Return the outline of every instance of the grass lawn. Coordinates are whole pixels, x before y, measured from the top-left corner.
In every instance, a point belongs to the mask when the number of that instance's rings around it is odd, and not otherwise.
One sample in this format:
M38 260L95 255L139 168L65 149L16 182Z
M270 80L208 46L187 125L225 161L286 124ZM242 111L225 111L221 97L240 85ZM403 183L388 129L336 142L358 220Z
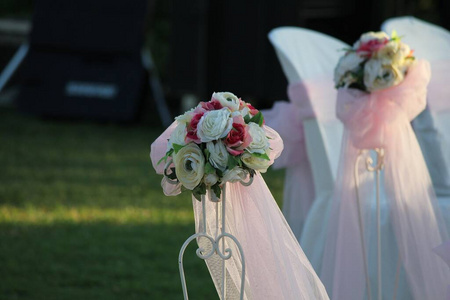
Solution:
M177 262L179 249L184 241L194 230L191 197L187 194L169 198L163 195L160 186L161 177L155 174L149 159L150 143L162 132L162 128L140 125L119 125L84 122L45 120L21 115L9 109L0 109L0 299L182 299L182 294ZM185 255L185 266L191 299L218 299L204 262L195 256L195 246L190 246ZM270 171L264 176L276 199L282 199L283 171Z

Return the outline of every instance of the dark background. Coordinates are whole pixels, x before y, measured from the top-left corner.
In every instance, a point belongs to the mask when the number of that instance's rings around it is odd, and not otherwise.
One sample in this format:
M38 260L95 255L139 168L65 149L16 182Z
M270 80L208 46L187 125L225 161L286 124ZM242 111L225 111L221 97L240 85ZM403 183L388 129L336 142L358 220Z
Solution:
M362 32L379 30L381 24L385 19L396 16L411 15L450 29L450 3L445 0L378 0L374 1L344 0L231 0L225 1L211 0L154 0L149 2L145 34L145 45L151 49L172 114L179 113L181 96L192 93L199 100L207 100L213 91L231 91L247 100L254 102L260 107L269 107L273 101L286 98L286 81L273 50L267 38L267 34L271 29L281 26L300 26L322 32L352 44ZM0 5L0 17L31 20L33 9L33 0L1 0ZM0 44L0 66L4 66L18 47L18 42ZM156 108L151 105L146 108L152 111ZM115 26L109 26L113 31Z
M171 58L168 65L170 72L167 77L168 91L175 95L185 92L193 92L206 99L212 91L230 90L243 97L260 100L259 106L268 106L276 99L286 99L286 81L273 50L267 38L267 34L271 29L281 26L299 26L319 31L335 37L351 45L362 32L380 30L381 23L388 18L396 16L411 15L450 28L449 2L444 0L401 0L397 1L387 0L366 1L354 0L255 0L241 1L237 0L217 1L196 0L192 1L172 1L170 9L172 13Z
M17 74L0 96L0 299L12 300L23 299L44 300L53 299L82 300L141 299L180 300L182 293L177 262L180 247L195 230L190 193L183 193L176 197L164 197L161 188L161 176L155 173L149 159L150 144L166 129L161 125L151 93L138 99L129 96L130 101L147 100L139 109L148 117L132 124L81 120L44 118L22 114L16 109L20 91L20 79ZM351 44L365 31L378 30L383 20L392 16L411 15L449 28L449 8L444 0L389 1L385 0L310 0L306 1L238 0L157 0L149 2L143 45L151 50L173 116L182 109L182 95L191 94L198 100L208 100L212 92L229 90L260 107L269 107L273 101L286 98L286 81L267 36L272 28L285 25L301 26L324 32ZM122 11L108 23L105 18L119 0L43 0L54 5L77 4L87 2L105 5L102 16L89 18L89 22L73 28L76 32L84 31L83 42L95 32L99 39L83 46L103 48L100 55L95 51L80 51L80 42L73 39L71 32L56 27L55 23L63 14L74 24L81 19L66 9L52 18L50 13L41 15L49 29L55 29L62 37L49 42L68 42L68 49L39 49L46 60L33 60L43 69L39 70L32 64L27 67L48 78L48 66L56 80L47 82L49 88L58 85L61 75L75 74L65 66L80 66L76 74L85 74L82 65L89 60L104 75L103 64L112 66L126 57L113 55L114 49L131 47L133 43L123 41L137 33L123 34L129 15ZM34 2L42 0L0 0L0 70L4 67L22 43L27 42L34 10ZM217 294L205 265L195 254L195 248L192 244L184 255L190 299L217 299ZM264 176L271 192L281 207L283 198L284 170L269 170ZM4 20L19 21L19 30L2 31ZM30 100L40 99L44 102L68 101L57 96L47 100L41 95L31 94ZM40 40L50 38L43 29ZM126 0L126 5L130 6L138 0ZM121 69L120 75L131 78ZM136 63L136 54L131 56Z

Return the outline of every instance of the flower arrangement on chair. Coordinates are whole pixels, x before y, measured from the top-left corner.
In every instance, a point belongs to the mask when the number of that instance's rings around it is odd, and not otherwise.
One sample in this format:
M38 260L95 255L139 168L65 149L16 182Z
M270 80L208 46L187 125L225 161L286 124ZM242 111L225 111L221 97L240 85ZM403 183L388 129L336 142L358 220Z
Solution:
M443 224L438 212L439 208L431 187L431 181L420 149L410 123L426 107L427 87L430 77L430 67L427 61L414 59L413 52L394 31L391 37L382 32L367 32L340 58L335 70L334 79L337 90L336 115L343 122L345 129L339 171L339 178L333 198L334 203L327 233L329 237L340 236L339 243L331 238L325 246L322 273L328 276L325 284L333 288L331 298L350 299L370 298L376 295L380 299L397 293L401 268L405 270L409 288L402 288L400 292L409 293L416 299L433 299L444 293L450 274L432 251L432 246L442 243L441 229ZM396 246L381 246L381 235L394 235ZM376 251L368 250L373 247L366 233L374 228L376 232L374 240ZM372 210L376 212L374 223L368 222ZM376 267L376 277L370 277L371 269ZM395 268L385 262L398 261ZM375 150L376 164L369 150ZM365 283L353 284L364 277ZM381 211L390 217L381 218ZM376 283L376 289L371 289L371 283ZM345 275L341 275L347 270L352 270ZM374 172L373 176L366 172ZM353 242L360 239L360 243Z
M346 49L345 55L341 57L335 69L334 80L337 88L354 88L369 92L383 89L397 85L403 81L409 67L414 63L415 59L413 52L408 45L402 42L400 37L394 31L390 38L385 32L369 32L362 35L360 39L350 49Z
M264 173L271 164L269 156L270 149L268 137L263 129L264 119L261 113L251 105L229 92L213 93L210 102L201 102L194 108L177 117L176 116L177 125L169 138L166 155L160 161L166 163L164 181L168 180L182 189L190 190L196 199L200 200L202 195L206 194L207 189L211 190L218 199L221 194L221 186L226 182L232 182L244 181L248 175L253 176L256 171Z
M183 263L184 253L190 243L194 241L198 244L197 256L205 261L220 299L273 299L282 294L287 295L286 299L310 298L328 299L326 291L290 229L271 193L261 175L283 151L283 141L276 131L265 125L263 115L250 104L227 92L213 94L211 100L200 104L180 116L152 143L150 157L157 173L164 175L161 183L164 193L169 196L174 196L187 189L192 192L195 226L195 233L186 240L180 249L178 261L184 299L189 299Z

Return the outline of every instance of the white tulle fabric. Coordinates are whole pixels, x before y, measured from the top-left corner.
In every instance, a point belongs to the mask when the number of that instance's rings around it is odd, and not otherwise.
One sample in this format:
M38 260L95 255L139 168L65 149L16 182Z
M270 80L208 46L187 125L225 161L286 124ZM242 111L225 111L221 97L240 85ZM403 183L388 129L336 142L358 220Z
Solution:
M450 223L450 198L450 155L450 88L448 84L448 74L450 74L450 31L434 24L426 22L411 16L391 18L382 23L382 28L385 32L390 33L395 30L402 36L402 40L409 45L414 51L416 57L420 57L430 61L432 74L428 89L428 108L418 116L413 122L413 127L423 152L432 180L435 191L438 197L442 208L448 207L448 220Z
M323 172L328 173L325 154L321 151L310 153L305 149L305 134L303 123L306 118L315 117L312 113L309 117L303 113L306 104L314 103L321 100L313 97L320 95L325 91L331 91L333 104L326 103L325 108L330 107L334 109L335 93L333 86L333 72L334 66L341 54L339 50L348 47L345 43L322 33L299 27L279 27L270 31L268 37L275 50L281 66L289 84L288 90L289 102L279 101L274 103L273 109L263 111L267 125L272 127L279 132L285 144L285 148L282 155L275 163L274 168L286 168L283 196L283 212L296 237L300 240L306 219L315 200L323 194L323 190L332 190L332 186L326 187L327 180L324 180ZM308 136L308 143L314 147L322 147L320 133L312 139ZM291 94L291 88L301 84L306 85L301 94L295 95ZM329 128L334 128L329 122L327 127L320 119L320 130L325 135L330 134ZM336 134L332 131L331 135L340 139L341 134ZM320 192L316 194L315 189L320 187ZM320 161L319 168L314 164ZM325 142L330 142L327 135Z
M418 116L413 122L413 127L415 131L429 169L435 191L438 197L446 197L450 196L450 104L450 88L448 85L448 74L450 74L450 60L445 60L441 61L436 61L431 63L432 77L428 89L428 108ZM450 203L445 205L450 207Z
M448 241L443 244L435 248L434 251L447 265L450 269L450 241ZM444 299L449 300L450 300L450 281L447 290L447 297Z
M337 106L337 116L344 123L345 129L337 180L330 217L326 244L323 259L321 277L330 294L333 299L364 299L366 294L364 266L358 221L357 204L354 171L356 159L361 149L371 149L381 147L385 149L385 167L382 191L384 195L381 205L382 221L382 235L384 239L384 249L391 250L382 252L383 277L395 278L397 260L400 258L402 268L407 280L407 287L414 299L442 299L450 278L450 271L431 250L448 238L432 187L430 178L418 144L409 122L425 108L427 86L430 76L429 63L420 60L409 71L404 81L398 86L368 94L351 89L338 91ZM364 161L357 167L360 180L359 191L361 199L363 222L366 246L369 263L369 273L373 274L376 269L375 219L373 215L375 204L374 175L366 171ZM396 247L399 253L392 253L392 244L386 245L389 232L393 232L392 242ZM394 279L391 286L382 287L387 290L393 291ZM372 297L376 296L376 289L372 283ZM382 296L391 299L393 294ZM362 161L370 154L366 153Z
M304 223L315 196L314 189L314 185L311 166L307 156L305 145L303 126L300 109L295 102L277 101L271 109L262 111L267 125L275 129L280 135L284 143L284 150L280 157L273 164L273 169L279 169L286 168L284 184L282 212L290 226L295 236L299 241Z
M330 99L335 99L336 95L336 91L333 87L332 79L327 77L319 77L314 79L297 81L289 84L287 91L290 102L282 101L276 101L271 109L262 111L267 124L276 130L281 137L284 143L284 148L283 152L273 165L274 169L286 168L286 176L284 190L283 213L298 240L303 230L303 226L311 206L315 198L313 175L306 148L303 121L309 119L320 119L323 123L335 118L335 106L329 105Z
M246 266L245 283L245 299L328 299L325 288L316 274L286 222L273 197L260 174L258 173L249 187L245 187L238 183L226 183L226 231L236 237L241 244L245 257ZM226 247L232 249L233 255L226 263L227 281L227 299L235 299L239 296L240 281L242 269L241 257L234 243L226 239ZM168 137L177 124L173 123L152 145L150 154L154 168L159 174L163 172L164 166L156 164L166 151ZM214 254L206 263L219 294L221 289L221 260ZM277 133L267 126L263 127L270 138L271 160L277 159L283 148L283 142ZM218 207L214 202L206 201L206 232L214 236L216 229L216 211ZM202 231L202 213L201 203L193 198L193 202L196 232ZM179 193L179 189L168 188L167 183L162 182L163 189L167 195ZM199 246L209 249L208 242L198 239Z

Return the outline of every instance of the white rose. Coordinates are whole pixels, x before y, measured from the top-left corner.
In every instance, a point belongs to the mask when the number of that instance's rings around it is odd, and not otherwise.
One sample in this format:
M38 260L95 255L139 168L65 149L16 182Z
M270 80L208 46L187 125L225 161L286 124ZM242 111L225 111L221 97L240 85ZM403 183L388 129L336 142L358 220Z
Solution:
M378 90L383 89L399 84L403 80L404 76L401 70L394 66L389 64L384 66L381 61L376 59L371 59L365 64L364 71L364 83L368 91L372 92Z
M176 117L175 120L176 120L180 123L189 123L191 120L193 116L193 111L196 109L194 108L193 108L181 115Z
M404 59L408 56L410 55L411 51L410 47L407 44L403 43L400 42L399 45L398 58L400 59Z
M204 182L208 187L212 186L217 183L219 178L218 177L215 173L210 173L212 174L206 174L204 177Z
M221 108L223 109L210 111L205 113L201 118L198 124L197 129L197 136L200 138L201 142L208 142L222 138L226 136L229 132L231 130L233 121L231 117L231 112L226 108Z
M374 54L373 58L380 60L382 64L396 64L403 60L400 49L400 45L398 42L394 41L389 41L384 47L379 50Z
M246 149L251 153L257 153L264 154L269 147L270 146L269 141L266 135L264 130L257 124L251 121L248 125L248 132L252 138L252 141Z
M241 113L242 117L244 117L250 114L250 109L246 106L241 110L240 111L240 115Z
M178 153L174 154L173 157L175 168L177 178L187 189L192 190L200 183L203 177L204 173L204 169L205 159L201 149L194 143L190 143L178 151Z
M221 92L217 93L213 93L212 98L213 98L219 101L223 107L228 107L231 111L235 111L239 110L240 102L240 101L237 96L236 97L233 93L227 92Z
M388 40L391 38L384 32L380 31L378 32L369 32L362 34L359 40L355 43L353 47L354 49L358 49L362 42L363 44L371 40L375 40L382 41L386 39Z
M172 147L173 149L173 144L183 145L187 144L185 143L186 131L186 124L184 123L179 123L170 136L167 147L167 151L169 151Z
M271 164L270 160L267 160L262 158L256 157L251 154L247 152L246 152L242 155L241 159L244 164L248 167L262 173L265 173Z
M361 57L355 52L350 52L345 55L341 57L335 69L334 74L334 80L336 85L339 85L344 80L346 87L352 82L348 82L349 80L351 81L353 77L351 75L347 74L348 72L357 71L361 64L365 58Z
M231 170L227 170L224 174L221 180L223 182L230 182L232 183L245 180L247 176L247 174L244 169L241 168L237 166Z
M393 64L395 65L405 74L408 68L413 64L414 64L415 60L407 57L410 55L411 51L410 47L406 44L400 42L399 45L399 49L393 59Z
M209 142L205 145L210 153L209 161L211 165L220 170L223 171L226 169L229 155L227 150L226 147L223 142L219 140L214 145L214 142Z
M387 44L374 55L374 59L375 58L381 61L384 66L389 64L400 71L404 75L409 67L414 63L414 59L407 58L410 54L410 47L406 44L396 41L391 41Z

